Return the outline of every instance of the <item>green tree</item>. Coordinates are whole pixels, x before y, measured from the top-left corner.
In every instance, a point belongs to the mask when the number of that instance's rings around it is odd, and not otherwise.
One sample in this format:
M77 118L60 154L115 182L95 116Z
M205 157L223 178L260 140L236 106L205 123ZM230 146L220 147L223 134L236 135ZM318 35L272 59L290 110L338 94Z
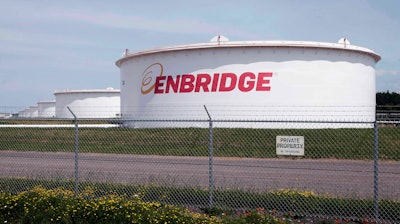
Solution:
M388 90L387 92L378 92L376 95L376 104L380 106L392 106L396 105L400 106L400 94L399 94L395 92L391 92L391 94Z

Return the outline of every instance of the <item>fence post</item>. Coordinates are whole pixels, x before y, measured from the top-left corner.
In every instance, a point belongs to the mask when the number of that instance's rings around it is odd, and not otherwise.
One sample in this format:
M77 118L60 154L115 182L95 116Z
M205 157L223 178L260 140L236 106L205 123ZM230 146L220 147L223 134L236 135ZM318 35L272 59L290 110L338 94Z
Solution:
M378 184L378 165L379 153L378 128L377 121L375 121L374 124L374 209L375 223L379 223L379 204L378 189L379 191Z
M212 209L213 205L213 191L214 187L213 172L213 126L212 119L205 105L204 106L204 107L206 111L209 118L209 208Z
M78 166L79 156L79 133L78 124L78 120L76 116L71 109L67 106L67 108L73 116L74 117L75 129L75 196L78 196L78 190L79 172Z

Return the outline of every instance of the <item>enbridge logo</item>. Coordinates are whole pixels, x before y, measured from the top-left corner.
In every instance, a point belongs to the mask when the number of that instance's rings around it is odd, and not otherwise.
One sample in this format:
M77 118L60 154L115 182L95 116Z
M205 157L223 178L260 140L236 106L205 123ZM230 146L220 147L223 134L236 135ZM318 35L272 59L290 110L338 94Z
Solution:
M142 94L147 94L153 91L155 87L155 81L153 81L153 78L160 77L163 75L163 68L162 64L158 63L154 63L146 68L143 72L142 74L141 91Z
M226 72L210 74L206 73L190 74L185 74L173 76L163 76L163 66L159 63L154 63L146 68L142 74L141 91L142 94L147 94L152 93L157 94L203 92L229 92L237 89L242 92L259 91L271 91L270 83L270 79L272 76L272 72L244 72L239 75L233 72Z

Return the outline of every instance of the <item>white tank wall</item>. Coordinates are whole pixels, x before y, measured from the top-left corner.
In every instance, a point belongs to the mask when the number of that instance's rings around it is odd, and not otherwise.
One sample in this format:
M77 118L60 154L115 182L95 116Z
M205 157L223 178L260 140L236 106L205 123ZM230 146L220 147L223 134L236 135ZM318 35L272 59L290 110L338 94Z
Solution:
M24 108L26 109L19 111L18 116L22 118L26 118L27 116L27 114L28 108Z
M71 109L78 118L114 118L120 115L120 91L111 89L109 90L86 90L62 91L54 93L56 98L55 113L56 118L73 118L73 116L70 112L67 107Z
M38 104L38 117L47 118L55 117L55 108L56 102L54 101L40 101L36 104Z
M125 58L120 59L117 63L121 71L121 112L124 118L137 119L208 119L203 107L205 104L214 120L238 119L255 120L265 119L270 120L288 120L371 121L375 120L375 71L374 67L380 57L368 49L334 44L330 47L306 44L302 47L296 46L251 46L247 45L240 47L220 47L156 51L134 54ZM234 73L238 76L246 72L250 72L256 74L265 72L273 74L269 78L270 91L257 91L253 90L246 92L240 91L237 87L231 91L225 92L208 92L201 89L197 92L154 94L156 76L173 76L191 74L195 77L199 74ZM165 91L166 87L162 86L158 90ZM149 93L141 93L150 90Z
M26 112L26 117L31 118L37 118L38 116L38 106L30 106Z

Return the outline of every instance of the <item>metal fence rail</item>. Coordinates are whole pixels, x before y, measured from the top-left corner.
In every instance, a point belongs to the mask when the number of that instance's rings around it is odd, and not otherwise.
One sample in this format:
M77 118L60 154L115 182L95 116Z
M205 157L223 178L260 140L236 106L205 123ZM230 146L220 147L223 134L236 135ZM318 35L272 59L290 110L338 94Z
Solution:
M6 119L0 125L0 188L6 191L16 193L39 185L74 189L77 195L89 189L95 189L95 196L113 192L140 196L143 200L156 201L205 209L210 207L236 209L260 208L305 216L350 218L357 220L373 220L384 223L398 223L400 219L400 130L395 124L368 122L314 121L273 121L213 120L210 115L208 120L168 120L72 119L46 119L34 120ZM277 155L277 136L304 137L304 155Z

